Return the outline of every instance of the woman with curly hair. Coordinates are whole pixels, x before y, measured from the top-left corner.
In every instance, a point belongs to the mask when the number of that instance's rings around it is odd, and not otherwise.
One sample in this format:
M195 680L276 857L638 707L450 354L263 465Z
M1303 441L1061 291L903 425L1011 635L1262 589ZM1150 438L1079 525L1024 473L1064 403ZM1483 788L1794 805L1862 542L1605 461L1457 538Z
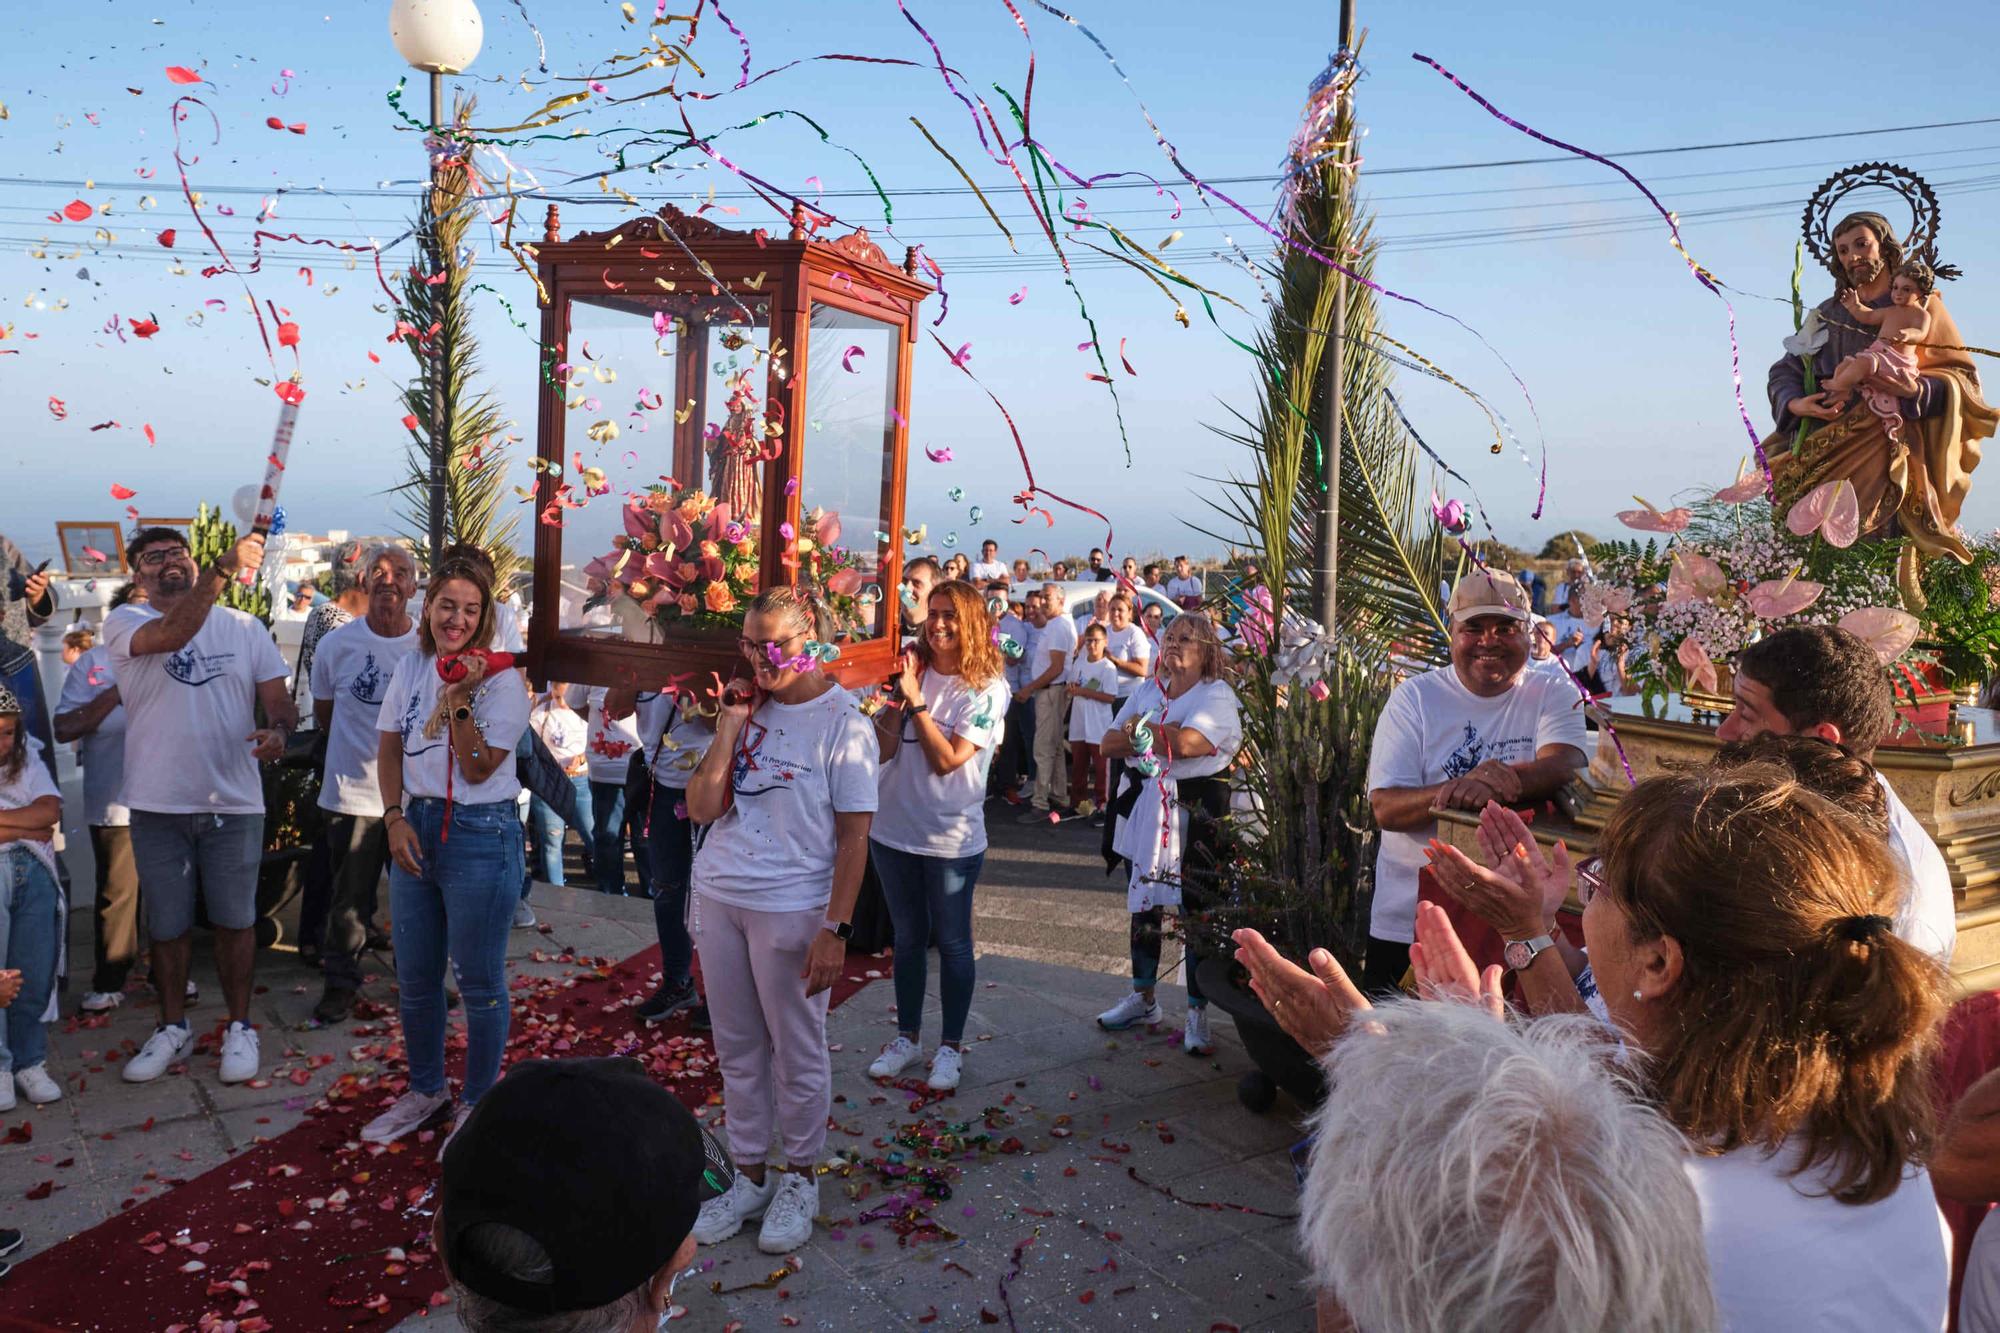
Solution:
M894 1077L923 1054L919 1042L930 940L935 936L940 958L942 1033L927 1079L933 1090L954 1090L960 1082L963 1031L975 984L972 932L972 895L988 845L983 810L989 765L1003 738L1010 695L990 613L982 594L969 583L950 581L932 589L919 642L904 653L893 684L896 700L874 718L881 754L879 811L870 834L870 855L879 877L895 931L895 985L899 1032L869 1068L873 1077Z

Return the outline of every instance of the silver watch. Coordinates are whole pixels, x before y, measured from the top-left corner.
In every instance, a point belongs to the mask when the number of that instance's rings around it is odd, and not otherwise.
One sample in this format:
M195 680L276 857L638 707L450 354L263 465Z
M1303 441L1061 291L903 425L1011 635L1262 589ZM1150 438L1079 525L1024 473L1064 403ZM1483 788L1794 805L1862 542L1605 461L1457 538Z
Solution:
M1540 953L1554 946L1554 938L1547 933L1525 940L1511 940L1504 943L1503 960L1509 971L1519 972L1526 969Z

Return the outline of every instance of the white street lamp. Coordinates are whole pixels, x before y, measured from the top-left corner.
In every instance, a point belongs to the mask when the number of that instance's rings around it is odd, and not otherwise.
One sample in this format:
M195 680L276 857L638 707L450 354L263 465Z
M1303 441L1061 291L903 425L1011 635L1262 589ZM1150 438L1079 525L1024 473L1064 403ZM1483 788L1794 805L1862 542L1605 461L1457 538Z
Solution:
M483 42L483 21L474 0L393 0L390 12L390 33L397 50L412 67L429 74L431 140L438 140L444 122L442 75L461 73L476 59ZM445 368L441 338L434 333L431 348L430 404L429 547L431 569L435 570L444 546L449 434L444 418L443 379ZM431 152L432 226L427 237L432 273L442 272L446 261L437 232L441 153Z

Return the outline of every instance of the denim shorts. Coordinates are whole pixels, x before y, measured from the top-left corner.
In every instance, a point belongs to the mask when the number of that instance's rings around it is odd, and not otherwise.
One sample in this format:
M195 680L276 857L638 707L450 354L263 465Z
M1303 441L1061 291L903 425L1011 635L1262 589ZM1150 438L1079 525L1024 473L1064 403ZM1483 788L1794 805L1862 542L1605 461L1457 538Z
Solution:
M148 933L156 941L176 940L192 929L198 887L211 924L223 929L247 929L255 924L257 889L262 852L263 814L186 814L131 811L131 841Z

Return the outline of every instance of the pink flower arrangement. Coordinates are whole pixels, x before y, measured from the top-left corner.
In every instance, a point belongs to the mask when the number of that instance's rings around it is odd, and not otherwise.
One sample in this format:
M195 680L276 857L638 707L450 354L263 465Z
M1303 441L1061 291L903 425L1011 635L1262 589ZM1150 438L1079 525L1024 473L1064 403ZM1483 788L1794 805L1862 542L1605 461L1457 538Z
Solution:
M664 627L680 623L741 625L746 602L758 591L758 563L753 526L735 518L727 504L718 504L702 491L657 485L629 499L622 509L624 533L609 551L587 562L584 571L591 588L590 607L628 598Z

